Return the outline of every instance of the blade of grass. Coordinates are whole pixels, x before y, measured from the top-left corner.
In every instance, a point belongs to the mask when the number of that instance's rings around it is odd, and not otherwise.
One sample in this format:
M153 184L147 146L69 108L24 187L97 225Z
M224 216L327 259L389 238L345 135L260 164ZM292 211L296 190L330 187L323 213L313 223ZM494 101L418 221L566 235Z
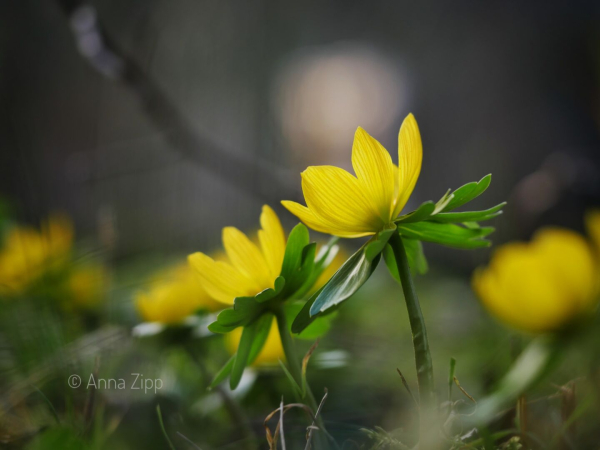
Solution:
M176 450L167 433L164 425L162 416L160 406L158 403L156 409L159 422L162 432L171 450Z

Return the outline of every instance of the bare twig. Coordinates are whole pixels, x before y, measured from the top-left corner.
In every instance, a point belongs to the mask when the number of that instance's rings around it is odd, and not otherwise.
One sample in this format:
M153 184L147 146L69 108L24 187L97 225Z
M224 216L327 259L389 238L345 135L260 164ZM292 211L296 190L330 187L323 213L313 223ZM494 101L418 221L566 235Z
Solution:
M475 399L461 386L459 381L457 377L455 377L453 378L454 382L461 392L475 404L477 403Z
M120 48L107 34L101 25L95 8L84 0L56 0L69 19L74 38L80 54L102 75L127 87L138 100L146 116L178 152L187 159L196 163L240 188L268 201L278 201L282 198L297 198L299 193L288 172L265 161L241 156L221 147L205 136L198 134L192 125L173 103L164 92L140 67L133 57ZM269 189L260 189L267 185Z
M286 450L286 447L284 433L283 421L284 411L284 400L282 395L280 406L279 427L279 433L281 438L282 450Z
M405 388L409 394L411 398L417 407L419 406L418 402L411 391L405 378L399 368L397 368L397 371L401 378L401 380Z
M277 450L277 441L279 433L280 428L280 424L282 420L281 416L291 408L300 408L307 412L311 418L315 418L314 417L312 410L306 405L299 403L293 403L286 405L282 405L273 411L265 418L264 423L266 438L269 444L269 450ZM268 425L269 420L279 412L281 415L279 419L274 433L272 433Z

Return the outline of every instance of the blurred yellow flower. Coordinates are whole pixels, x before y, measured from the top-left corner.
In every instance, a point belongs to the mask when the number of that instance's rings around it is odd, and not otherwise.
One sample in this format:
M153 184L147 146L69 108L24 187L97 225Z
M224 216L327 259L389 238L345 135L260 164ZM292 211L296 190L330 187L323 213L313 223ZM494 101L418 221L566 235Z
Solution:
M4 245L0 252L0 292L9 293L18 293L23 291L36 279L48 270L59 267L67 261L73 244L73 225L67 217L60 215L53 215L43 222L39 231L31 227L16 226L8 232Z
M138 311L144 320L148 322L159 322L165 324L174 324L182 322L185 318L202 309L212 312L221 309L222 305L212 299L202 287L198 274L188 266L184 263L161 272L153 277L147 289L136 293L136 304Z
M253 363L254 366L269 365L277 365L279 360L285 361L284 351L282 346L279 332L275 318L274 318L268 335L263 348ZM225 335L225 344L230 354L234 354L237 350L241 338L243 327L239 327Z
M598 288L598 261L590 244L580 235L570 230L557 228L547 228L539 231L530 243L509 243L496 250L488 267L476 270L473 279L473 287L487 309L501 320L514 327L529 332L540 333L557 331L567 326L578 318L590 313L597 304ZM596 231L600 225L600 215L596 215L592 221Z
M330 166L310 166L302 174L302 187L307 207L291 201L282 201L283 205L309 227L317 231L341 237L353 238L372 235L388 227L399 214L407 202L414 188L420 173L422 160L422 143L417 123L413 115L409 114L404 120L399 133L398 144L399 166L394 165L388 151L376 140L360 127L356 130L352 151L352 164L356 177L341 168Z
M222 238L228 260L218 261L200 252L194 253L188 257L190 265L196 269L202 281L202 285L208 294L220 302L231 305L236 297L247 296L253 296L267 288L273 288L275 279L280 275L286 246L286 238L280 222L276 214L268 205L264 205L260 218L261 228L258 232L260 246L256 244L243 233L234 227L227 227L223 229Z
M94 264L89 264L74 267L71 272L67 281L67 289L70 302L64 306L69 309L73 308L78 309L87 309L92 308L98 304L102 299L105 293L108 280L108 274L103 266Z

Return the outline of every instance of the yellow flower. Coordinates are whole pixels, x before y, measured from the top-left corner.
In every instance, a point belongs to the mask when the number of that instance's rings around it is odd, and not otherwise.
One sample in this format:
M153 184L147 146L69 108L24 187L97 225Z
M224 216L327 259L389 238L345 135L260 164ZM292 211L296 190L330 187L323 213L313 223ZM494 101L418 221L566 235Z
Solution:
M269 365L277 365L279 360L285 361L284 353L277 324L274 318L271 327L263 348L253 363L254 366ZM225 336L225 344L230 354L236 353L241 338L243 327L239 327L234 330Z
M0 252L0 292L11 293L18 293L23 291L36 279L48 270L58 267L67 261L73 242L73 227L71 221L65 216L56 215L43 222L40 231L30 227L18 226L11 229L7 234L4 246Z
M92 308L100 302L105 292L106 284L108 281L108 276L103 266L90 264L73 268L73 269L67 281L67 286L69 303L65 303L65 307L69 309L74 308L80 308L85 309Z
M310 166L302 174L302 188L307 207L291 201L282 201L283 205L309 227L317 231L337 236L351 238L372 235L388 227L399 214L407 202L414 188L420 173L422 158L422 143L417 123L413 115L409 114L404 121L400 129L398 140L399 165L395 166L388 151L376 140L360 127L356 130L352 151L352 164L356 177L341 168L330 166Z
M550 332L560 330L578 318L589 313L597 303L598 286L597 282L598 264L591 246L583 237L573 231L557 228L546 228L538 232L530 243L510 243L501 247L494 253L489 267L477 269L473 278L474 289L490 312L506 323L521 330L536 333Z
M159 322L165 324L174 324L179 323L198 310L203 309L210 311L221 309L221 305L213 300L202 287L199 277L186 263L168 269L156 275L151 282L147 290L138 292L136 296L136 304L138 311L145 321L152 322Z
M258 232L259 245L256 244L243 233L234 227L223 228L222 239L228 260L218 261L200 252L194 253L188 257L190 265L196 269L202 281L202 286L216 301L231 305L236 297L253 296L267 288L273 288L275 279L280 275L286 246L286 238L280 222L274 211L268 206L264 204L260 218L261 228Z

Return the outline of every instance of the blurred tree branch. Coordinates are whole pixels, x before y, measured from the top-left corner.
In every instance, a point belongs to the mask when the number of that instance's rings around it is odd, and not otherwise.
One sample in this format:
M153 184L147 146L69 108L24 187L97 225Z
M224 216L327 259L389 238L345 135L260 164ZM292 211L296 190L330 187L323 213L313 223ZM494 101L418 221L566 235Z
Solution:
M293 179L287 171L267 162L234 154L218 145L208 138L199 134L163 91L140 67L133 57L121 49L107 34L99 22L95 8L83 0L56 0L69 21L78 51L91 65L97 71L107 78L123 85L137 98L145 114L150 121L166 138L169 143L187 159L218 175L230 183L268 202L278 202L282 198L299 198L299 192L290 181Z

